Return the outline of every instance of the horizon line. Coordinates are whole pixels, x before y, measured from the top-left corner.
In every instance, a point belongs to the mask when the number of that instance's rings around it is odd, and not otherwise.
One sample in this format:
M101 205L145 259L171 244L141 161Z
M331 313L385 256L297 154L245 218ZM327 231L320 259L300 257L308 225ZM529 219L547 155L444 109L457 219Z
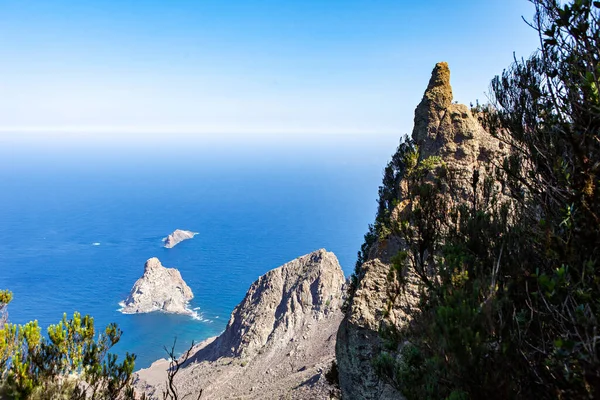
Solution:
M110 126L106 125L88 126L84 125L80 126L74 125L72 126L0 126L0 135L5 134L39 134L44 135L57 133L66 135L81 134L165 134L188 135L211 135L215 134L234 135L296 135L300 134L323 135L331 136L336 135L401 135L402 130L398 129L354 129L342 128L338 129L324 128L254 128L245 130L241 129L225 128L214 127L214 128L187 126L150 126L146 127L138 126Z

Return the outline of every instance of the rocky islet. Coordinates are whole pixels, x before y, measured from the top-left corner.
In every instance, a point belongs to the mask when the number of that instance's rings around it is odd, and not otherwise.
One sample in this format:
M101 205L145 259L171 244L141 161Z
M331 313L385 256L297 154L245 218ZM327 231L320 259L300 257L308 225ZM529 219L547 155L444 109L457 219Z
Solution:
M122 307L121 312L126 314L143 313L158 311L169 313L193 315L195 313L187 307L188 303L194 296L192 291L183 279L179 271L174 268L167 268L162 265L158 258L154 257L149 259L145 264L143 275L135 283L128 297L121 303Z

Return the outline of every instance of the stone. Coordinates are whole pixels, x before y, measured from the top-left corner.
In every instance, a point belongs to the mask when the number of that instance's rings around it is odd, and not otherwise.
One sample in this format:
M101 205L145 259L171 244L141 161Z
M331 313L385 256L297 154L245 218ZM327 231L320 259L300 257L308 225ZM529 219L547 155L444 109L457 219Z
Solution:
M197 233L190 231L177 229L169 235L164 239L163 238L165 248L172 248L181 242L185 240L192 239Z
M288 342L294 338L298 340L302 335L297 334L308 321L318 321L326 316L326 302L339 298L344 280L344 275L334 254L323 250L320 250L294 260L268 272L251 285L244 299L234 310L224 333L215 341L215 345L220 347L231 356L253 356L268 342Z
M121 303L122 307L121 312L126 314L139 313L145 313L157 311L180 314L194 315L195 313L187 307L189 301L194 297L191 289L183 280L179 271L173 268L165 268L160 262L158 258L150 258L145 264L143 276L136 281L129 295L125 301Z

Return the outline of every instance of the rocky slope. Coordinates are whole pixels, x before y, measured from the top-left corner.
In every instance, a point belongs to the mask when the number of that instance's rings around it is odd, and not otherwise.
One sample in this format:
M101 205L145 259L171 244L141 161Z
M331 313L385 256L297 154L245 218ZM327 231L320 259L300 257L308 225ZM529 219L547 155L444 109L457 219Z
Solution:
M164 239L164 248L172 248L181 242L185 240L192 239L197 233L189 231L177 229L173 232Z
M384 314L389 300L386 290L391 257L404 247L400 240L390 237L376 242L372 247L367 261L361 266L361 277L337 335L336 355L339 367L339 377L343 398L348 400L359 399L400 399L401 395L377 376L371 363L380 352L383 345L377 332L383 323L401 327L408 322L406 308L418 300L417 292L409 290L393 306L389 313ZM494 160L498 160L505 154L501 144L484 130L477 119L465 105L451 103L453 99L448 64L439 62L433 71L431 79L421 102L416 109L412 137L420 152L420 159L436 156L441 157L449 169L455 172L459 192L453 194L452 201L465 201L473 197L471 181L475 170L479 172L482 179L486 174L486 167ZM394 219L402 219L411 208L410 200L401 197L392 215ZM406 192L406 182L400 181L398 193Z
M146 261L143 276L136 281L127 299L121 304L123 307L121 312L128 314L133 313L144 313L156 311L160 311L169 313L188 314L192 316L193 312L187 308L187 304L193 297L192 291L189 287L183 280L179 271L173 268L165 268L157 258L152 258Z
M340 306L343 291L344 275L334 254L322 249L296 259L268 272L252 284L243 300L234 310L225 331L218 337L198 345L188 363L179 373L176 379L181 394L196 393L203 388L203 399L243 398L248 399L328 399L336 390L325 381L324 374L330 367L334 357L336 332L342 317ZM167 360L159 360L149 368L138 372L137 386L156 398L160 398L168 365Z

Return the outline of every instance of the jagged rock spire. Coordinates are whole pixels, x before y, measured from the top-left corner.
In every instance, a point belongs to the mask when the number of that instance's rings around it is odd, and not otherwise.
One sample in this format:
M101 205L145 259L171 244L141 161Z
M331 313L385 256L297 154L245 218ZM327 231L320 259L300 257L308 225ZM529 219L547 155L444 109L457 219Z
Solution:
M447 62L444 61L436 64L431 74L431 78L425 92L425 97L438 104L442 108L448 107L452 102L452 86L450 86L450 69Z
M453 98L452 89L450 82L450 70L446 62L440 62L434 67L428 86L420 103L415 110L414 127L412 135L413 139L418 145L426 147L437 139L441 123L445 116L447 109L451 106Z
M447 108L451 103L453 98L452 89L450 83L450 71L447 62L441 62L436 64L424 95L424 100L428 100L441 109Z

